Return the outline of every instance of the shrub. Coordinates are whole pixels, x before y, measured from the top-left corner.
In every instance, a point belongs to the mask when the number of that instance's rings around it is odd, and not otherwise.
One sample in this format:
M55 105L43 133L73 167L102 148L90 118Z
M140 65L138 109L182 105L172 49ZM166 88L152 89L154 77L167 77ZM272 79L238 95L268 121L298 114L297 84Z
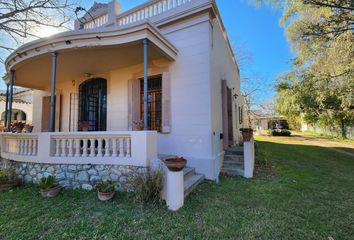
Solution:
M48 176L43 178L39 181L38 186L41 190L47 190L52 188L56 186L57 186L56 179L56 177L54 176Z
M284 129L280 130L276 129L277 130L272 130L271 135L274 136L291 136L291 132L288 130Z
M0 169L0 183L5 183L13 181L16 179L15 173L16 169L13 167L7 167L9 168Z
M149 203L147 202L156 203L161 203L162 199L161 194L163 187L163 181L164 175L162 170L156 170L152 171L149 171L143 174L139 174L131 176L128 180L128 185L134 192L136 201L142 203Z
M114 192L117 184L115 182L109 181L105 181L107 182L100 182L96 183L96 187L99 192L104 193L109 193Z

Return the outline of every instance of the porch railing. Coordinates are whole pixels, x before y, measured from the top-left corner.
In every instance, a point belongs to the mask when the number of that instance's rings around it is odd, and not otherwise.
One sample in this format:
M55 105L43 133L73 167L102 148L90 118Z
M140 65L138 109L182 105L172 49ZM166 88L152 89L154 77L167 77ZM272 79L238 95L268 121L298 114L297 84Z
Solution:
M16 161L27 162L49 163L62 164L105 164L120 165L143 166L149 166L151 160L155 159L157 156L156 132L152 131L108 132L90 132L50 133L17 134L11 133L5 133L1 134L1 157Z
M119 26L122 26L136 22L141 20L150 18L168 11L177 7L183 5L192 1L193 0L160 0L158 1L150 1L129 11L125 12L119 16L118 17L118 22Z

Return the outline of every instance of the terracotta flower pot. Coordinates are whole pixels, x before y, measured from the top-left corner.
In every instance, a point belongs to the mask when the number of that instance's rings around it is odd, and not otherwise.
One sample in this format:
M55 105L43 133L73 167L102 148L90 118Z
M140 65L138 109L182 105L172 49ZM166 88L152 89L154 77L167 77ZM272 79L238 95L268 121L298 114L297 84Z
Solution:
M100 201L107 201L111 200L114 196L115 195L115 191L107 193L105 193L97 191L97 196Z
M42 197L54 197L58 195L61 190L61 186L60 185L56 185L58 186L55 186L49 189L40 189L40 194L41 192Z
M186 165L187 164L187 160L183 158L182 159L172 158L168 158L170 159L165 159L164 162L169 170L173 172L177 172L183 170L183 169Z
M240 129L242 134L243 140L245 142L247 142L251 140L253 136L253 129L249 128L242 128L244 129Z

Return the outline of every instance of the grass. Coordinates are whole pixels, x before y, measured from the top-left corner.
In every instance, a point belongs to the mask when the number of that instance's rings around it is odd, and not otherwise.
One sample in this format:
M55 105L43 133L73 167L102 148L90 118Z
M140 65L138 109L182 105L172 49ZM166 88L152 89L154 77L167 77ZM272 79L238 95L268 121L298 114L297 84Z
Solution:
M354 139L348 138L344 138L339 136L335 136L323 133L320 133L308 130L306 130L302 132L308 135L321 137L331 140L341 141L350 143L354 143Z
M354 235L354 158L327 149L314 146L305 146L287 143L292 141L292 137L258 137L258 147L264 153L260 156L267 156L267 162L275 166L275 172L272 177L249 180L238 177L221 176L219 186L211 182L204 183L186 199L185 206L176 213L168 211L164 205L136 205L129 194L118 194L113 201L106 203L97 202L95 192L75 191L67 191L52 199L44 199L40 197L36 188L32 186L25 186L9 192L0 192L0 239L198 239L338 239L342 240L351 239Z

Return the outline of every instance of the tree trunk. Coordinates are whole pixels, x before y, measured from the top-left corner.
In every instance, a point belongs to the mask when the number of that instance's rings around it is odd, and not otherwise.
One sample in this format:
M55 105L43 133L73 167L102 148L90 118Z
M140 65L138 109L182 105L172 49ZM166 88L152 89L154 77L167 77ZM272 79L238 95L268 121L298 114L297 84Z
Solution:
M346 130L346 126L343 120L341 122L341 134L343 138L347 138Z

